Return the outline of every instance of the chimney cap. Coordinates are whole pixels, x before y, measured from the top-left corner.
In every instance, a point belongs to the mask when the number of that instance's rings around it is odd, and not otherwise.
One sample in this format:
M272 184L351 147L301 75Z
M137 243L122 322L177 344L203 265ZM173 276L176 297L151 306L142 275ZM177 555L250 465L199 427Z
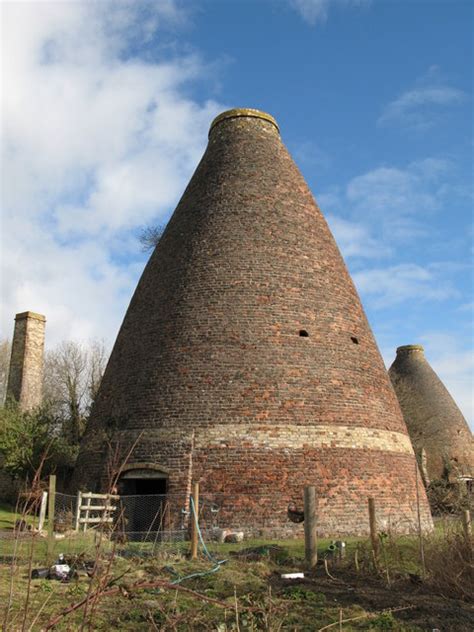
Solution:
M33 319L38 320L44 322L46 322L46 317L43 315L35 312L29 311L24 311L26 312L19 313L15 315L15 321L27 319Z
M414 344L410 345L399 346L396 350L397 354L406 352L415 351L424 352L424 348L422 345L418 344Z
M277 130L279 133L279 127L274 117L269 114L257 109L249 108L235 108L223 112L216 117L212 122L210 126L209 133L210 134L214 127L223 121L228 119L244 117L261 119L271 123Z

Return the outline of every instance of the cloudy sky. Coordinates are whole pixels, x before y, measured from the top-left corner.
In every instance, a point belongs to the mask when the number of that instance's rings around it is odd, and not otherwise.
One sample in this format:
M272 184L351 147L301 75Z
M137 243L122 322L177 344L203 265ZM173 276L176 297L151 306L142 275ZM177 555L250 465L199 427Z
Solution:
M283 138L305 176L331 226L352 273L387 365L391 364L397 345L422 343L431 362L472 424L473 415L473 245L472 31L473 3L457 0L167 0L62 2L2 2L2 109L1 337L11 337L14 314L28 309L46 314L48 346L64 339L104 338L111 346L148 255L141 252L137 236L143 225L166 223L205 147L209 122L220 111L229 107L255 107L271 112L279 122Z

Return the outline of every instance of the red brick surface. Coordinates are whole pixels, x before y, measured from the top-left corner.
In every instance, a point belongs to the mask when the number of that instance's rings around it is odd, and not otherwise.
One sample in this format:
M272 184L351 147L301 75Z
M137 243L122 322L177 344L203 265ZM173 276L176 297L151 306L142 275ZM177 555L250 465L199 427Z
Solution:
M355 289L331 233L306 184L271 123L255 118L225 119L212 129L207 149L138 284L117 339L83 443L73 484L90 488L104 484L108 456L107 437L126 451L139 434L143 433L130 462L154 462L169 472L169 492L187 492L191 479L200 479L202 491L234 493L251 507L256 526L259 520L259 497L268 498L275 510L275 526L288 527L285 513L288 499L301 499L304 484L315 484L321 500L320 531L366 532L366 497L376 497L382 520L415 521L415 462L411 450L382 449L380 445L395 432L406 439L407 430L383 363ZM338 426L339 432L333 440L303 443L298 429ZM359 447L365 429L379 430L381 434L375 449ZM290 427L286 447L273 447L283 425ZM253 441L248 427L263 427L269 438ZM425 526L432 524L424 494L421 490L422 514ZM226 441L226 430L242 429L242 437ZM342 435L355 439L353 448L339 447Z

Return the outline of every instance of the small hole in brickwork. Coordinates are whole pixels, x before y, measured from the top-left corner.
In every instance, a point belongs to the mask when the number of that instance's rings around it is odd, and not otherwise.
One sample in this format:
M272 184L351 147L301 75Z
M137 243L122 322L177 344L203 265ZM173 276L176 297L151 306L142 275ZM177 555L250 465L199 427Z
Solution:
M354 337L351 337L352 342L355 344L359 344L358 338Z
M309 337L309 335L307 331L305 330L300 330L299 332L299 336L302 337Z

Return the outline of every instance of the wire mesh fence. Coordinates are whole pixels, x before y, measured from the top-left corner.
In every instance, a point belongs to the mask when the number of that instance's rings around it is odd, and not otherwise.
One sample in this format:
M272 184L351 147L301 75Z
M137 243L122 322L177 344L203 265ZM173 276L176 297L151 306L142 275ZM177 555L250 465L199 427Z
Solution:
M15 559L22 563L32 559L37 563L45 563L58 558L60 553L68 557L94 558L99 546L103 554L126 558L155 556L165 559L182 558L191 555L193 522L197 523L199 535L198 548L216 560L234 552L238 554L257 546L285 544L302 546L303 531L302 514L297 507L290 508L285 499L277 499L267 496L200 493L195 515L190 494L103 495L95 494L72 495L54 492L54 518L45 511L47 504L40 497L18 505L0 525L0 558L5 561ZM379 521L378 530L390 533L408 533L408 527L400 530L400 523L392 521L388 529Z
M0 529L0 556L14 556L25 559L31 556L38 560L52 559L62 553L66 555L92 555L99 541L101 547L123 557L142 556L182 557L189 554L193 516L189 494L104 495L92 494L73 495L54 492L54 512L53 523L47 514L41 518L41 503L36 503L12 513L7 529ZM226 552L231 544L234 549L246 547L249 540L270 541L276 539L271 530L277 513L267 498L229 495L225 494L204 494L200 497L197 518L201 538L200 543L218 555L222 551ZM290 538L302 535L301 525L290 524ZM255 513L255 502L259 507L258 517Z
M24 504L10 520L9 528L0 530L0 555L15 555L26 558L33 553L35 558L51 558L60 553L67 555L92 555L98 544L103 548L123 557L143 556L182 557L190 553L193 519L190 493L184 493L119 495L84 493L77 495L54 493L54 518L40 513L49 503L42 503L40 498ZM197 505L197 522L201 539L200 544L216 555L229 550L240 550L254 545L300 539L303 537L302 508L288 502L288 498L268 495L212 493L200 493ZM400 525L402 513L387 524L379 520L379 530L408 533L410 525ZM361 503L361 522L367 519L365 499Z

